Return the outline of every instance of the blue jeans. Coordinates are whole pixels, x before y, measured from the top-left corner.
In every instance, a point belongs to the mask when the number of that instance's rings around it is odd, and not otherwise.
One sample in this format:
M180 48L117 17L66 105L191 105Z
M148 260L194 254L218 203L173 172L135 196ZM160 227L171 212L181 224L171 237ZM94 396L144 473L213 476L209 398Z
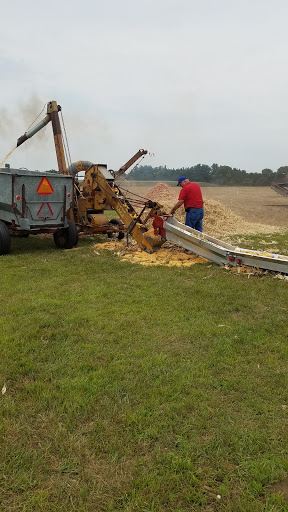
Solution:
M202 232L202 220L204 215L204 211L203 208L195 209L197 208L193 209L190 209L190 211L186 213L186 217L185 224L186 225L201 232Z

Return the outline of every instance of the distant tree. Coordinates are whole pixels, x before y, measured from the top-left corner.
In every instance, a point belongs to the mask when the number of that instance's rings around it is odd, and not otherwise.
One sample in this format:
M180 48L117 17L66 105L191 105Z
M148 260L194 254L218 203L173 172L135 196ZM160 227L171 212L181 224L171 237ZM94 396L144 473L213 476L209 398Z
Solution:
M231 167L227 166L217 166L217 168L213 174L213 182L218 185L229 185L232 180L233 174L233 170Z
M198 164L186 170L188 171L184 174L192 181L209 183L211 181L211 177L212 171L211 167L205 164Z
M265 168L262 170L262 174L265 178L268 177L273 177L274 173L270 168Z
M282 166L277 170L276 174L276 178L281 180L283 179L284 181L286 177L287 179L288 171L288 166Z
M166 165L153 168L152 166L136 166L127 176L127 180L148 180L161 182L162 181L177 181L179 176L184 175L188 177L190 181L209 183L222 186L268 186L274 181L283 181L288 173L288 166L282 166L275 172L268 168L263 169L261 173L253 172L248 173L247 171L235 168L225 165L219 165L214 162L211 166L204 164L197 164L191 167L169 168Z
M273 182L274 176L275 173L269 168L266 168L262 170L261 175L262 175L261 178L263 178L259 181L261 181L261 185L269 185Z

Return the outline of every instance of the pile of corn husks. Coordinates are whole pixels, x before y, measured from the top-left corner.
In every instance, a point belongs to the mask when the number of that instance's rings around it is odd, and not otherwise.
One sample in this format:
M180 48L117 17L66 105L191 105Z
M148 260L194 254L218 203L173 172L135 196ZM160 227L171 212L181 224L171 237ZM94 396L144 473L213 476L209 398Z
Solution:
M214 200L204 200L204 208L203 231L208 234L214 237L232 234L252 234L263 233L263 234L280 232L281 228L274 226L270 226L258 223L251 223L246 221L240 216L236 214L219 202ZM173 188L163 183L158 183L152 188L146 194L149 199L159 202L168 214L178 199L179 191L176 186ZM185 212L184 207L180 207L175 214L176 219L183 223L185 222Z

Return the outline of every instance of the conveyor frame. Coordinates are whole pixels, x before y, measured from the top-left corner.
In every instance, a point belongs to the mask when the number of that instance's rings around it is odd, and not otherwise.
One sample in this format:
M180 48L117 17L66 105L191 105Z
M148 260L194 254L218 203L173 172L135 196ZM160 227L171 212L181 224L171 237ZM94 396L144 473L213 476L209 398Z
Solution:
M226 265L237 266L246 265L252 267L288 274L288 256L261 251L250 250L241 248L230 244L213 237L205 233L201 233L183 224L170 215L158 216L154 215L154 220L153 225L156 230L158 229L162 237L182 247L187 250L206 258L211 261L220 265Z

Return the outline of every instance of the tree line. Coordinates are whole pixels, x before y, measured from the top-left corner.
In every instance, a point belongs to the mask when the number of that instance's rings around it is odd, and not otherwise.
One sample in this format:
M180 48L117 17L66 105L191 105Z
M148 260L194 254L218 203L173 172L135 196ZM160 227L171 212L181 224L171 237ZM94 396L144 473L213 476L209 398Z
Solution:
M184 167L176 169L171 169L166 166L153 167L148 165L142 166L136 166L125 178L129 180L166 181L177 181L178 177L182 175L187 176L190 181L201 183L207 183L216 185L235 186L269 186L274 182L286 181L285 179L288 174L288 166L282 166L275 172L268 168L263 169L260 173L243 170L224 165L219 165L215 163L211 165L200 164L190 167Z

